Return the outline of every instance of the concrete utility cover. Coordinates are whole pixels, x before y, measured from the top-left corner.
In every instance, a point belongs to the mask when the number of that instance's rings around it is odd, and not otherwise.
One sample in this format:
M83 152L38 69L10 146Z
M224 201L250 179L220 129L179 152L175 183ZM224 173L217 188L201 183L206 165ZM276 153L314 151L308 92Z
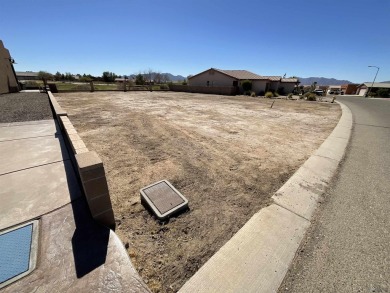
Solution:
M1 288L31 272L35 267L37 251L37 241L38 237L37 232L38 221L34 221L19 227L0 232L0 288Z
M143 188L140 190L141 196L141 202L147 205L152 210L159 220L164 220L168 218L173 214L177 213L184 210L188 208L188 200L166 180L163 180Z

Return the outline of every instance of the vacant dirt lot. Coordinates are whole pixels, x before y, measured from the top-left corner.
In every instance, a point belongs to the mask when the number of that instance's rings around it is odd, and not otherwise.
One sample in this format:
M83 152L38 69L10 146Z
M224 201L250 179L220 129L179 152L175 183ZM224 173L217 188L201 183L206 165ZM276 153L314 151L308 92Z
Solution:
M117 232L125 244L129 244L128 252L137 269L152 290L156 292L175 292L225 243L239 230L252 215L270 203L270 197L318 147L335 126L341 113L338 104L297 101L276 100L271 110L270 105L274 100L255 98L164 92L97 92L56 94L59 102L68 112L70 118L89 149L97 152L103 160L107 172L110 190L118 226ZM140 203L139 189L160 179L167 179L189 199L190 210L164 224L158 223Z

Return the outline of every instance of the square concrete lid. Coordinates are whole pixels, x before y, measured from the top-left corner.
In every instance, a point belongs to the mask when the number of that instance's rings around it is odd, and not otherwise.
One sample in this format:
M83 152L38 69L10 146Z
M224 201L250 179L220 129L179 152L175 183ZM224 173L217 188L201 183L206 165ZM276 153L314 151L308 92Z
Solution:
M141 197L141 201L149 207L150 207L153 212L159 220L165 220L174 214L184 210L188 209L188 200L167 180L162 180L145 187L140 190Z

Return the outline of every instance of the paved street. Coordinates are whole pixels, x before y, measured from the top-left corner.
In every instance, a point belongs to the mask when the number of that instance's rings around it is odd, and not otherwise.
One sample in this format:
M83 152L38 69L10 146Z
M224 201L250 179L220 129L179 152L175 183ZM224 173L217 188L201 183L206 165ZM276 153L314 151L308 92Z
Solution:
M320 207L300 250L278 292L390 292L390 182L389 178L390 168L390 100L372 99L367 99L360 97L338 97L338 99L350 108L354 116L354 127L349 147L338 174Z

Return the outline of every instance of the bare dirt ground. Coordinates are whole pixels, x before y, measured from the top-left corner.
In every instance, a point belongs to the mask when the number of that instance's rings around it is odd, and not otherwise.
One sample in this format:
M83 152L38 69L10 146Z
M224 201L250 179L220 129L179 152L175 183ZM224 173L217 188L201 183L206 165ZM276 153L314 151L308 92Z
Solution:
M59 102L68 112L70 119L89 149L97 152L103 160L108 177L109 188L117 221L117 232L128 248L129 255L140 274L153 292L175 292L225 243L258 211L271 202L270 197L300 166L319 146L335 127L341 114L340 108L337 104L300 101L272 100L239 96L235 97L171 92L96 92L92 93L66 93L56 94ZM140 204L139 189L161 179L168 179L189 201L190 210L164 223L160 223Z

